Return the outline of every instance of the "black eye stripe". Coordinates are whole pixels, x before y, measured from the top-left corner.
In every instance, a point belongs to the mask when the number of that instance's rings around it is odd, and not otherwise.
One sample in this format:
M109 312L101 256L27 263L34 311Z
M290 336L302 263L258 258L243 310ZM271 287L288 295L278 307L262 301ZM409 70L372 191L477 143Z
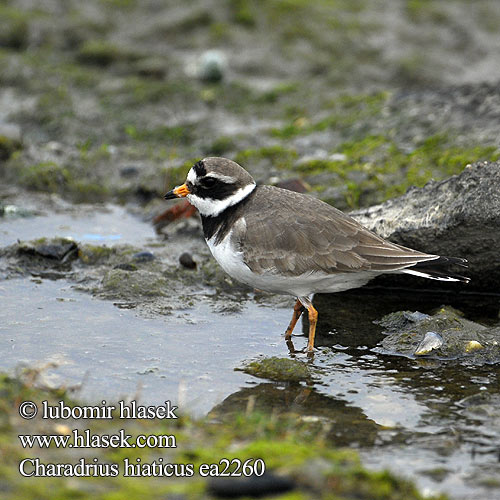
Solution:
M211 188L215 186L218 182L221 182L219 180L213 177L204 177L200 179L200 184L202 187Z
M234 184L229 184L217 179L213 179L216 181L214 185L209 187L204 185L199 181L193 188L192 193L201 198L207 199L220 200L224 199L230 196L240 188Z

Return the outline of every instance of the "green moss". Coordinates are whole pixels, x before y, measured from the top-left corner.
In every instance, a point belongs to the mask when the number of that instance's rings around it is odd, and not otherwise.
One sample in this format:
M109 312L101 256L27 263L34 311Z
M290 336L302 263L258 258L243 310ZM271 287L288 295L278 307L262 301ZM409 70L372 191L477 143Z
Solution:
M132 66L132 70L139 75L143 77L148 78L156 79L162 81L166 74L166 65L167 63L164 58L158 57L147 57L149 58L141 59Z
M223 85L217 85L213 84L205 86L202 91L198 93L198 98L213 107L219 106L232 113L241 114L251 111L253 114L256 110L256 105L260 104L259 99L260 94L247 85L242 82L236 81L231 81Z
M406 170L406 181L399 186L389 187L385 192L386 199L403 193L412 185L421 187L433 178L439 180L461 172L466 165L480 160L495 161L500 158L500 152L496 147L475 145L467 146L455 146L446 135L435 135L426 139L412 152L406 155L396 150L394 156L396 164L393 168L402 168Z
M360 140L345 142L338 147L335 152L345 155L345 159L337 160L312 160L293 167L295 171L311 176L327 172L338 174L333 179L339 179L347 186L346 201L348 207L356 207L360 204L373 204L404 193L411 186L421 187L431 179L439 180L458 173L469 163L480 160L495 161L500 157L500 151L492 146L456 146L448 136L438 135L429 137L423 141L411 152L404 152L391 140L384 136L368 136Z
M442 2L431 0L408 0L405 5L405 10L408 17L412 22L419 23L427 23L431 22L440 25L442 25L450 22L450 19L443 7Z
M500 25L500 13L498 9L495 4L487 3L483 5L479 5L475 11L475 16L476 20L480 27L486 31L487 33L497 35L499 31Z
M21 143L19 140L10 138L2 135L0 135L0 161L5 161L10 157L17 151L21 149Z
M306 364L297 360L286 358L271 357L253 361L244 365L240 370L257 377L264 378L275 381L297 382L306 381L311 381L313 377L310 367Z
M53 162L44 162L42 163L27 166L21 169L19 173L19 183L23 186L37 191L56 192L60 192L65 189L72 178L69 169Z
M79 88L90 89L95 93L95 88L101 77L100 69L87 66L82 66L76 63L67 62L66 61L52 66L47 62L49 72L50 71L57 72L65 83L67 85L75 86Z
M139 297L158 297L165 296L168 289L168 282L165 278L160 278L154 273L143 271L139 273L118 268L110 270L105 276L102 283L104 295L108 298L112 298L124 300L131 299L136 299Z
M429 83L433 81L433 71L429 69L429 61L425 54L418 50L414 52L404 56L395 63L393 71L394 77L400 85L405 85L413 87L424 84L428 85Z
M247 0L229 0L230 9L232 14L233 19L236 23L246 27L251 28L255 26L257 21L256 20L255 13L253 9L254 7L251 1Z
M212 156L222 156L229 151L235 150L236 146L234 141L231 137L225 136L221 136L214 141L211 145L205 148L206 153Z
M131 138L136 141L160 143L172 142L177 143L186 143L191 141L191 129L187 126L176 126L170 127L166 126L162 126L149 129L139 129L132 125L125 125L125 133Z
M184 17L177 22L176 22L174 26L169 26L168 29L169 32L176 32L184 34L184 35L188 32L200 28L205 28L211 25L213 21L213 16L211 12L203 8L199 10L194 10Z
M388 92L379 92L374 94L350 95L343 95L329 101L324 107L330 111L329 116L312 122L307 116L305 110L299 109L294 109L288 110L287 114L291 115L292 121L281 128L274 128L270 130L270 135L283 139L289 139L299 135L307 135L319 131L330 129L341 130L350 128L355 124L376 116L380 114L389 96Z
M287 83L279 84L270 90L263 93L258 99L260 101L267 104L277 103L281 97L295 93L300 87L299 82L289 82Z
M58 132L62 131L64 118L73 116L73 112L72 99L67 87L61 84L45 89L38 99L35 114L32 118L41 125L46 126L50 131Z
M79 246L78 256L83 263L90 265L94 265L98 263L104 262L108 260L110 256L114 255L116 251L113 247L101 246L86 244Z
M93 181L90 179L78 176L75 169L52 162L43 162L38 164L26 165L20 160L7 166L7 176L10 178L15 177L16 182L25 187L32 190L53 193L57 193L67 198L71 198L77 202L83 202L98 201L106 198L109 194L109 188L101 181L97 180Z
M155 104L173 99L182 99L191 100L195 98L196 94L192 86L186 80L178 81L156 81L148 78L134 77L130 77L125 82L123 87L115 92L115 95L121 99L118 102L118 106L123 105L122 99L125 99L128 105L144 106L146 104ZM109 101L115 96L111 93L106 99ZM115 109L116 104L112 106ZM112 100L110 104L114 104Z
M295 159L297 158L297 154L295 150L289 149L277 145L275 146L271 146L258 149L249 149L238 152L233 160L245 167L247 165L251 165L253 161L267 160L273 164L276 168L291 168Z
M29 39L29 33L28 14L23 11L3 5L0 5L0 47L5 47L10 49L21 50L25 49L27 47Z
M98 0L103 4L109 6L112 8L119 8L130 9L136 6L137 4L137 0Z
M230 30L231 28L229 24L221 22L213 22L210 26L210 31L211 39L216 43L220 42L229 38Z

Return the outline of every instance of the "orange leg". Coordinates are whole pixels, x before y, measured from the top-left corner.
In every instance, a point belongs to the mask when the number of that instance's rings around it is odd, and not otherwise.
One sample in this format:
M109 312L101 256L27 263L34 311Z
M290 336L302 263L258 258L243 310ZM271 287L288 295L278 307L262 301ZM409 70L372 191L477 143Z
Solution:
M315 333L318 315L317 311L310 302L307 307L308 311L309 325L309 334L308 343L306 351L309 352L313 352L314 347Z
M286 330L285 334L285 338L286 340L290 340L293 331L298 320L305 309L300 300L297 300L295 306L294 304L294 309L292 318L289 325Z

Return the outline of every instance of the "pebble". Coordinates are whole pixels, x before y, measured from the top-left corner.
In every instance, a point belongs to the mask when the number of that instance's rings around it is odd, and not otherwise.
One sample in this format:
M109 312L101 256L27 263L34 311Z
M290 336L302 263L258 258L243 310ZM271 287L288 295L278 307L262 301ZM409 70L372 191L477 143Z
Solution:
M472 340L468 342L465 347L465 352L468 353L472 352L477 350L484 349L484 346L480 343L478 341Z
M195 269L197 265L190 253L186 252L185 252L180 255L179 259L179 263L184 267L188 269Z
M208 483L208 489L209 493L217 497L222 498L255 497L273 495L289 491L295 488L295 484L293 480L289 478L280 476L266 472L264 475L260 476L217 478L211 478Z
M198 62L196 72L199 79L206 82L216 83L222 80L226 71L227 63L227 58L223 52L216 50L209 50L202 54Z
M154 260L155 258L154 254L148 251L142 251L133 255L132 258L135 262L149 262Z
M429 354L433 350L437 349L442 346L444 342L442 336L435 332L427 332L423 339L417 347L414 354L418 356L423 355Z
M136 166L130 165L129 166L125 166L120 169L120 176L124 178L129 178L137 176L139 174L139 170Z

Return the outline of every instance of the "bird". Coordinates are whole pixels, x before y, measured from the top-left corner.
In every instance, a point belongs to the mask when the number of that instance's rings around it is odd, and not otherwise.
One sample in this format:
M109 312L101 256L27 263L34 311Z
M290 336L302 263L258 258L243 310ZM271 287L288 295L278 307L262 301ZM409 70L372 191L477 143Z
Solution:
M274 293L291 295L296 298L291 320L285 332L285 341L290 342L295 325L306 309L309 321L307 353L313 353L318 313L312 303L313 293L328 293L344 291L362 286L377 276L387 273L403 273L441 281L468 282L470 278L448 271L450 265L468 266L466 259L428 254L390 242L377 235L340 210L310 195L266 185L258 185L250 174L236 162L223 157L209 157L196 162L188 172L185 183L172 189L165 195L164 199L186 198L198 211L201 217L204 237L213 256L226 273L236 280L253 288Z

